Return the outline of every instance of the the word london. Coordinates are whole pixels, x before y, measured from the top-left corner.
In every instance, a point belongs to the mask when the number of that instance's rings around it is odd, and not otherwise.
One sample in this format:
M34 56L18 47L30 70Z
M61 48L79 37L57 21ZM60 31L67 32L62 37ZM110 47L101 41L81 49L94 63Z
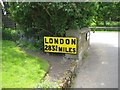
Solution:
M77 38L67 37L49 37L45 36L44 39L44 51L46 52L50 52L63 53L76 54L77 52Z

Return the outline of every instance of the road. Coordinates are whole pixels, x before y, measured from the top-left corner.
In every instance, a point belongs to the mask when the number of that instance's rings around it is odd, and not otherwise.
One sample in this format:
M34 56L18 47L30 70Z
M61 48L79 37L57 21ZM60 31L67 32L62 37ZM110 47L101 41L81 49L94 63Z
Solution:
M118 32L98 32L92 33L91 31L91 40L90 47L88 51L88 57L84 60L86 60L84 64L81 66L80 66L78 71L77 76L75 79L73 86L73 88L118 88Z

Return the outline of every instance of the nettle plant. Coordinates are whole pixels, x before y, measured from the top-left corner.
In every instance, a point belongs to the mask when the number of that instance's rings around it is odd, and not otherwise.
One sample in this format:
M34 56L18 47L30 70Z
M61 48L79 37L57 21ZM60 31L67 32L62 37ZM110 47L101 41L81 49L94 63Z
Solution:
M75 30L80 28L89 26L92 20L95 13L95 3L91 2L78 2L80 3L72 2L61 2L57 3L43 2L11 2L10 1L8 10L10 13L10 17L14 20L24 33L25 37L30 38L35 38L35 45L37 46L43 42L43 36L65 36L65 31L69 29L71 29ZM42 41L40 42L38 41ZM40 45L42 46L44 45Z

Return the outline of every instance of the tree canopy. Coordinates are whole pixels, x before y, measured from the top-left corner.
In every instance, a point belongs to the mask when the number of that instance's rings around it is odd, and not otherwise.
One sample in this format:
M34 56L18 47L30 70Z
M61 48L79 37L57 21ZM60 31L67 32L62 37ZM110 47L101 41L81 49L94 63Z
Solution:
M120 19L120 12L119 14L120 7L120 3L118 2L99 2L96 4L97 10L96 8L96 13L95 18L94 18L98 26L98 21L103 21L105 27L106 25L106 21L119 21Z
M104 24L105 25L106 25L106 21L118 21L120 20L120 16L118 12L120 9L120 3L118 2L111 2L107 3L103 2L9 2L8 5L9 5L8 9L9 15L17 24L17 27L21 28L19 29L24 32L24 36L28 39L33 38L35 46L39 47L43 42L43 36L65 36L65 31L69 29L75 30L81 28L90 26L93 21L97 24L95 25L99 25L99 21L103 22Z
M64 31L68 29L75 29L84 27L89 26L89 25L92 20L93 15L95 11L94 10L95 6L94 8L95 4L93 3L81 3L83 2L77 3L74 2L70 3L65 2L63 3L51 3L47 2L45 3L39 2L37 3L33 2L25 3L19 2L21 3L9 3L10 7L9 10L13 19L24 29L25 29L25 32L30 31L34 33L39 33L43 31L48 35L53 35L62 36L64 35Z

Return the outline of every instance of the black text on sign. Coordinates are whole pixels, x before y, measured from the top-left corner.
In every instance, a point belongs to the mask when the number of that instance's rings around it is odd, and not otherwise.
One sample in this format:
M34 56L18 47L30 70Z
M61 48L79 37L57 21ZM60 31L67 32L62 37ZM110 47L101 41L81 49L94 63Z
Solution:
M77 38L67 37L44 37L44 51L46 52L50 52L63 53L76 54L77 52Z

